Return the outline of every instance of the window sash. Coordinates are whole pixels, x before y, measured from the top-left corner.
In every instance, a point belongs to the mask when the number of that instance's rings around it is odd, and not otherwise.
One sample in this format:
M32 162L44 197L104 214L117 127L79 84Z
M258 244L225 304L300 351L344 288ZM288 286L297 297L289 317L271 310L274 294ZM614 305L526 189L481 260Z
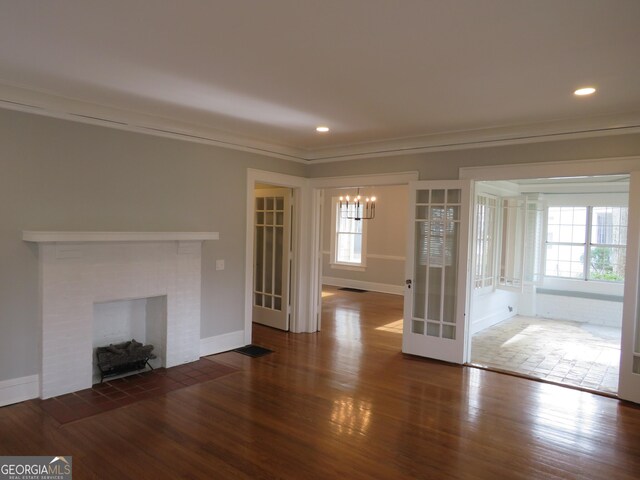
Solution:
M335 265L342 265L356 267L365 267L365 237L366 229L363 220L357 221L353 219L345 218L347 211L345 206L340 207L338 200L334 196L333 201L334 204L333 211L334 218L332 231L332 240L331 263Z
M624 267L626 255L626 234L628 209L624 207L610 206L603 207L585 206L563 206L561 207L549 207L547 211L547 237L545 253L545 276L549 277L616 282L624 280ZM604 240L608 243L597 243ZM556 237L556 241L549 240Z
M483 194L478 194L476 201L476 256L474 282L474 287L476 290L487 289L492 289L495 285L495 262L496 240L496 230L497 198L495 197Z

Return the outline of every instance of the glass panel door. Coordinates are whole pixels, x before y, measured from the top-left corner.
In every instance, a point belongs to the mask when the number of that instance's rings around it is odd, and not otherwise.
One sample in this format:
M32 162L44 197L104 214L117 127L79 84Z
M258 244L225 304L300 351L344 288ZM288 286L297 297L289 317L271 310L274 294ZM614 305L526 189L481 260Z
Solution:
M405 291L405 321L403 339L403 352L458 363L465 362L466 339L464 334L467 299L466 295L469 221L469 181L445 181L441 182L411 182L410 187L410 209L409 240L407 258L407 279Z
M284 330L289 330L289 308L290 245L291 193L289 189L257 189L255 199L254 263L253 321L259 323Z

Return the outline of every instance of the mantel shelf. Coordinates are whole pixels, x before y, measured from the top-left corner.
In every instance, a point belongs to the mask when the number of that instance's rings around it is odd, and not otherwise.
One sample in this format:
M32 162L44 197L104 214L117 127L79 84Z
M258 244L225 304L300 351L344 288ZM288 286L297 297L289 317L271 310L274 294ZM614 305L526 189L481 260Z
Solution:
M72 243L101 242L148 242L171 241L196 241L219 240L219 232L89 232L53 231L23 231L23 241L42 243L53 243L57 242Z

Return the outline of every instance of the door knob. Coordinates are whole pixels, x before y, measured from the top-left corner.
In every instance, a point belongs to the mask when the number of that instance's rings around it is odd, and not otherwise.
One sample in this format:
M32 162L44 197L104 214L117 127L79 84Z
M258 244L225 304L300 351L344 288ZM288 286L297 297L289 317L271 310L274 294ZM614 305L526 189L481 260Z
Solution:
M410 289L412 284L412 280L411 279L407 279L405 282L407 286L407 288L409 288Z

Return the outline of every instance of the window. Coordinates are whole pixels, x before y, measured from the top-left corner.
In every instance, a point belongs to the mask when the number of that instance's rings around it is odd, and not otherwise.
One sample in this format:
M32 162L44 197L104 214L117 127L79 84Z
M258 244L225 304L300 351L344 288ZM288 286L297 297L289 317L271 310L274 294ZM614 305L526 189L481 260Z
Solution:
M337 198L333 198L332 247L332 264L345 266L362 267L366 266L366 221L350 219L346 218L346 207L341 207Z
M623 281L626 255L626 242L628 209L624 207L604 206L555 206L548 208L545 272L546 276L573 278L586 280Z
M478 194L476 201L476 243L475 274L474 285L475 289L481 289L494 286L495 268L494 254L496 246L495 241L496 218L497 208L497 198L495 197L483 194Z

